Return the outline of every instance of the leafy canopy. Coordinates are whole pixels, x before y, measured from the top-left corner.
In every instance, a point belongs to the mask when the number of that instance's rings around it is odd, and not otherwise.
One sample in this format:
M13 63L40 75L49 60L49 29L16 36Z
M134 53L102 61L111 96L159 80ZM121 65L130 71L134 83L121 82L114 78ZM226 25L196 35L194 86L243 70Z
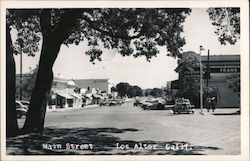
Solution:
M207 11L209 15L210 20L211 20L213 25L217 28L215 32L218 36L218 38L221 44L226 45L226 43L233 44L235 44L240 37L240 8L209 8Z
M35 56L35 53L39 51L39 44L42 35L40 31L39 17L36 15L37 11L31 10L7 10L7 24L9 27L17 30L17 38L14 43L12 47L13 47L14 54L26 53L29 56Z
M133 86L129 84L124 82L121 82L116 85L116 90L120 96L125 96L127 95L129 97L141 96L143 95L142 90L139 86Z
M50 11L50 17L45 17L50 19L50 23L49 30L52 32L57 32L57 27L63 19L65 19L67 13L72 12L76 13L77 17L70 17L73 18L77 18L77 23L72 23L72 25L64 31L69 36L64 40L63 45L74 44L78 45L82 41L87 41L89 48L84 53L90 56L90 61L94 63L95 59L101 61L102 46L109 49L116 48L121 55L126 56L134 55L134 57L145 56L148 61L159 53L158 46L165 46L169 52L167 55L175 57L181 55L181 48L185 43L185 39L180 35L183 31L183 23L185 19L190 13L192 9L182 8L130 8L98 8L86 9L45 9ZM44 9L37 9L33 10L27 9L9 9L7 15L7 20L12 28L18 29L18 37L15 43L14 48L17 53L23 52L33 56L36 51L37 53L40 39L45 34L41 29L41 18L44 18L42 13Z

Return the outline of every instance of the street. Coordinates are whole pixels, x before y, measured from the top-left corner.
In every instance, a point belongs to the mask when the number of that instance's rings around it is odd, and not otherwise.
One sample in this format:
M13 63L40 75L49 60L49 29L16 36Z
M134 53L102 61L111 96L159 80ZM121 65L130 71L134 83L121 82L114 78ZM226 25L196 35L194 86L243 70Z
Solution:
M208 113L204 108L204 115L199 114L200 109L195 109L195 114L182 114L174 115L172 111L168 110L144 110L139 107L134 107L131 101L119 106L112 106L96 107L60 112L49 112L46 114L45 127L43 136L39 139L35 136L20 136L15 139L19 141L11 140L7 140L7 152L10 154L112 154L121 155L128 154L133 155L137 154L144 155L159 155L172 154L191 155L195 154L228 155L235 155L240 154L240 115L234 114L238 109L216 109L214 113ZM24 119L19 119L18 122L21 127L24 122Z

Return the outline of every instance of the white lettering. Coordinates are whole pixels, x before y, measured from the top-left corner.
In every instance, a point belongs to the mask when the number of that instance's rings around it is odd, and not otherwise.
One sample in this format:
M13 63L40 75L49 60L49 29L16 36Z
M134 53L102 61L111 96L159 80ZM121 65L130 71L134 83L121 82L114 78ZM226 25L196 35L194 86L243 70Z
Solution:
M179 150L192 150L192 146L191 148L188 143L182 144L184 143L177 143L173 144L166 144L165 147L166 150L176 151Z
M42 145L42 149L48 149L52 150L53 149L62 149L62 145L60 144L51 143L53 144L45 143L43 143Z
M119 149L124 150L128 150L129 148L129 144L122 144L116 143L116 148Z
M92 149L93 149L93 144L78 144L66 143L65 146L66 144L66 149L83 150Z

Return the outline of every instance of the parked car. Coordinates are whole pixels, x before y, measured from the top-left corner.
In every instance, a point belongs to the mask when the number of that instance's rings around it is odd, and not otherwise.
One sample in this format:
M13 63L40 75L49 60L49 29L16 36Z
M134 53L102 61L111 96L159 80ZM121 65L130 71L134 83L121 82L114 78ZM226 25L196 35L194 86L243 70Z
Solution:
M107 99L103 101L98 105L103 106L113 106L120 105L124 103L121 99Z
M179 98L181 99L176 99L175 102L173 109L174 114L179 113L177 114L185 112L188 113L194 113L194 105L191 105L190 101L189 99Z
M141 104L143 105L141 107L145 110L149 110L153 109L154 105L153 103L147 101Z
M132 104L135 106L142 106L143 105L143 101L141 100L136 99L134 103Z
M108 105L110 106L121 105L119 104L118 104L117 100L114 99L110 100L110 101Z
M26 116L28 110L28 106L24 104L26 103L23 103L23 101L16 101L16 103L14 104L16 104L17 118L19 118L19 119L23 117L23 116L27 117ZM26 102L27 103L29 104L30 103Z
M108 106L110 102L108 99L106 99L104 100L98 104L101 106Z
M124 103L124 100L122 99L116 99L117 104L120 105Z
M156 110L165 110L166 101L164 100L158 100L157 107L156 105Z
M165 110L165 107L166 101L160 98L156 98L158 99L149 99L144 102L141 102L142 105L140 106L145 110ZM140 103L135 102L135 106L136 105Z

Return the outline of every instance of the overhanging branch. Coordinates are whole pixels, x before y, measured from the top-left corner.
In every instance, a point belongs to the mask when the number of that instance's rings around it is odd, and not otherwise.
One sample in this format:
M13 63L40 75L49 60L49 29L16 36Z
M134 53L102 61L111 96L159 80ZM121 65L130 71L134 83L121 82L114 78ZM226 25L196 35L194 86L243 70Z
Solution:
M98 27L98 22L90 20L88 17L84 16L82 16L82 19L88 23L89 27L105 35L109 36L113 38L117 38L125 40L130 40L138 38L142 36L142 35L141 31L139 34L133 36L129 36L118 34L116 34L112 32L104 30Z

